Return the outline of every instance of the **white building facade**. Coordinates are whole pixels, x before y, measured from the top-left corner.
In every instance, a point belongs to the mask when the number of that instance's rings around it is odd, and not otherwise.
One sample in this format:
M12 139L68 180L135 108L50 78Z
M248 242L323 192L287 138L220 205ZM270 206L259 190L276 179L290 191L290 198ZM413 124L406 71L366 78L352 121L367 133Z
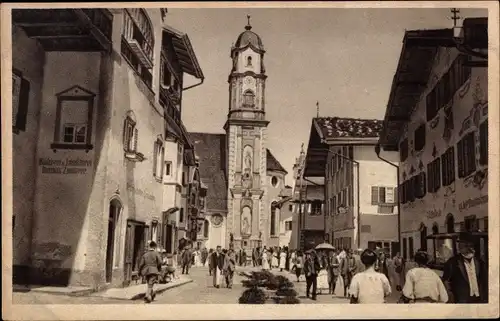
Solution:
M400 189L402 254L411 260L415 251L422 248L431 251L432 246L425 236L431 234L465 231L488 231L488 79L487 60L484 55L486 43L476 45L474 49L478 54L465 53L449 43L453 29L434 30L434 35L425 34L433 31L408 31L405 36L400 63L395 78L407 77L407 82L419 82L423 85L413 90L414 100L400 107L397 92L405 85L404 80L393 86L380 141L382 147L386 150L398 150L400 154ZM471 27L485 38L486 17L473 20L476 27ZM438 250L449 252L438 255L443 261L451 255L450 245L443 244ZM487 244L478 244L476 249L483 256L487 255ZM416 47L412 44L433 38L439 40ZM425 70L404 75L402 68ZM464 27L470 23L465 20Z

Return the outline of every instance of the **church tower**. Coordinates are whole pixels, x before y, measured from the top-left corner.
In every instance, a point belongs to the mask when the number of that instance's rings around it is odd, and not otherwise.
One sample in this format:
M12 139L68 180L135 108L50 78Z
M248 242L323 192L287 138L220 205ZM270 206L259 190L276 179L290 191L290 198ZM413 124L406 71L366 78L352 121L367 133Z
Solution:
M248 23L231 49L232 68L228 78L229 88L229 103L228 118L224 128L226 132L226 151L227 149L226 165L228 184L228 210L226 224L226 247L233 246L237 248L250 248L266 244L269 237L269 212L266 207L266 143L266 128L269 123L265 118L265 85L266 75L263 61L265 51L261 38L252 29L248 15Z

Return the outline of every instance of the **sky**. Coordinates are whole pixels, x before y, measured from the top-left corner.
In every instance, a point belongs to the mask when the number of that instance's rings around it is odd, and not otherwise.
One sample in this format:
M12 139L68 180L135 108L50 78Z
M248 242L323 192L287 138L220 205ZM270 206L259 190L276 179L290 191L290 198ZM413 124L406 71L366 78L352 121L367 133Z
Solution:
M165 23L188 34L206 79L202 85L187 91L183 95L183 122L189 132L223 133L223 126L227 118L229 98L227 79L231 68L230 49L247 23L247 15L251 15L252 30L261 37L266 51L264 61L268 77L266 83L266 118L269 122L267 146L288 172L287 183L291 185L294 161L299 154L302 142L307 147L312 121L317 112L316 102L319 102L319 117L346 117L372 119L383 119L394 75L400 54L405 30L448 28L453 26L449 9L407 9L275 8L225 8L169 9ZM460 17L487 16L487 10L471 9L461 9Z

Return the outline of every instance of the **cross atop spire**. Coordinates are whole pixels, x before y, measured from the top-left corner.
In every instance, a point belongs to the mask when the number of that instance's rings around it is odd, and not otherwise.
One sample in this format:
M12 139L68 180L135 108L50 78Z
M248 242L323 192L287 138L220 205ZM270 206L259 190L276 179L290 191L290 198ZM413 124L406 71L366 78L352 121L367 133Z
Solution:
M251 16L249 15L247 15L247 25L245 27L246 30L251 30L252 28L251 23L250 25L250 20Z
M450 17L453 21L454 27L457 27L457 21L461 19L461 18L458 14L460 13L460 9L454 8L451 9L452 16Z
M317 114L318 119L319 117L319 103L317 100L316 104Z

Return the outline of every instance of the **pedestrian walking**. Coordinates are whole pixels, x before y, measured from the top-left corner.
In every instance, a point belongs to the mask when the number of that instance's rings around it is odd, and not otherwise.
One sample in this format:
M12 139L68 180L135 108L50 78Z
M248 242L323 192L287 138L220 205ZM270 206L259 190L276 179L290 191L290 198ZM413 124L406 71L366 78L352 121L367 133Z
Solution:
M212 250L211 248L208 253L207 262L208 262L209 276L213 275L212 274L212 273L214 266L212 264L212 259L211 261L212 255L214 252L213 248Z
M189 270L192 264L193 259L193 255L191 249L188 247L186 247L182 253L181 255L182 265L182 274L189 274Z
M216 251L212 254L210 259L212 267L213 267L213 286L216 288L220 288L220 286L222 278L222 272L224 268L225 259L222 250L221 246L217 246Z
M280 267L279 266L278 255L279 255L278 251L275 247L272 252L271 263L271 265L272 269Z
M445 285L452 295L452 302L463 304L488 303L488 267L486 263L477 256L474 249L474 240L471 234L466 232L459 233L458 244L459 253L451 258L445 263L443 276L442 278Z
M336 288L338 277L340 273L339 269L340 265L335 251L330 251L329 254L327 269L328 269L329 294L334 294Z
M268 256L269 255L267 251L264 251L262 254L262 270L266 270L264 271L270 270L270 268Z
M385 275L374 270L374 266L377 260L377 256L373 250L365 249L361 255L361 260L365 267L365 271L355 274L352 279L349 288L350 303L355 304L373 303L377 304L385 302L385 297L389 296L391 292L389 281Z
M329 291L328 272L328 259L326 254L322 253L319 257L320 263L320 268L317 279L317 286L319 294L322 294L324 290L324 292Z
M401 291L403 287L403 283L405 278L405 262L404 258L400 255L400 252L397 252L393 259L396 279L395 281L396 285L396 289L397 291Z
M224 270L225 279L227 288L232 288L233 282L234 273L236 265L236 261L235 254L233 250L229 250L226 256L225 257L223 270Z
M306 252L306 256L304 264L304 272L306 276L306 298L312 297L312 300L316 300L317 292L317 276L320 269L320 264L316 255L315 251L309 251L311 252ZM312 288L312 294L311 291L311 286Z
M297 278L297 282L300 282L300 277L302 273L304 261L304 258L301 252L299 250L296 254L295 263L294 262L295 270L295 274Z
M162 259L160 255L156 250L156 242L152 241L149 244L149 250L142 256L140 261L139 266L140 275L146 279L147 287L145 298L145 302L149 303L154 300L154 284L158 282L158 276L161 270L162 263Z
M348 289L350 285L351 281L354 276L356 272L356 268L357 268L355 260L352 255L352 251L347 249L346 253L346 257L342 260L341 265L341 274L343 279L344 287L344 296L348 296Z
M284 249L280 252L280 255L279 266L281 273L286 267L286 257L287 255Z
M408 303L446 303L448 300L448 296L447 291L442 281L438 275L427 266L429 259L428 254L424 251L417 251L414 257L414 260L418 265L407 272L404 286L402 290L402 295L399 302Z

